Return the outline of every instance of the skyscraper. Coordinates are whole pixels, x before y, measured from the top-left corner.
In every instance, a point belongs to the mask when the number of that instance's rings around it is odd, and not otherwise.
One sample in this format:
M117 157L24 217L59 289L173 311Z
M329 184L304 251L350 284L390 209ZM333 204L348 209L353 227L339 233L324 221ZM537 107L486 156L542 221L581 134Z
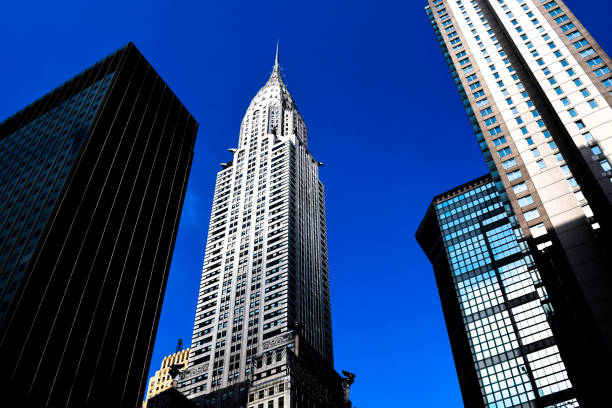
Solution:
M0 124L0 353L3 365L0 375L0 387L7 398L16 398L25 406L92 406L135 407L141 403L143 387L150 359L193 153L197 123L134 45L130 43Z
M497 189L511 221L520 228L540 273L554 312L551 318L561 354L581 406L597 405L602 389L612 380L609 374L599 375L612 362L612 278L610 274L612 239L612 174L610 164L612 148L612 64L608 56L561 0L468 0L432 0L425 8L466 110Z
M576 396L551 328L551 317L554 311L537 267L513 214L507 213L491 176L487 175L435 197L417 232L417 238L433 265L465 407L578 407Z
M156 371L154 376L149 379L147 394L143 407L146 408L148 400L173 386L174 379L171 374L171 370L173 366L178 369L188 364L189 356L189 349L177 350L174 354L164 357L161 364L160 369Z
M266 407L291 407L311 401L322 406L335 406L327 399L342 400L340 378L333 370L331 318L323 184L318 179L319 163L308 150L306 125L281 77L277 51L275 63L270 77L251 102L242 120L237 148L230 149L234 160L224 164L217 177L195 320L188 370L181 375L181 391L190 398L203 404L213 404L232 396L246 406L246 393L257 388L259 383L267 383L260 391L249 393L249 406L266 403ZM306 386L298 384L301 372L308 372L311 377Z

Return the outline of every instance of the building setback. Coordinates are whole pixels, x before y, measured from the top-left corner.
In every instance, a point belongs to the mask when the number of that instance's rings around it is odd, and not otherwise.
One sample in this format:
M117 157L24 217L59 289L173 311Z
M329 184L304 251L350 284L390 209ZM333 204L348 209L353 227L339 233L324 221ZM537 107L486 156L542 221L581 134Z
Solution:
M323 183L318 178L319 163L308 150L306 125L282 79L277 52L275 64L270 77L251 102L243 118L237 147L231 149L233 160L224 164L217 177L197 307L188 369L180 375L179 389L199 406L298 407L316 406L327 407L345 406L341 378L333 369L330 298Z
M90 406L137 407L141 402L193 153L197 123L134 45L130 43L0 124L0 353L3 365L0 376L0 387L8 398L21 401L24 406Z
M612 278L610 274L612 239L612 167L612 76L610 59L562 0L431 0L425 8L464 105L495 184L511 221L516 223L527 243L541 276L553 309L551 318L561 354L581 406L598 406L602 391L612 380L609 369L612 359Z

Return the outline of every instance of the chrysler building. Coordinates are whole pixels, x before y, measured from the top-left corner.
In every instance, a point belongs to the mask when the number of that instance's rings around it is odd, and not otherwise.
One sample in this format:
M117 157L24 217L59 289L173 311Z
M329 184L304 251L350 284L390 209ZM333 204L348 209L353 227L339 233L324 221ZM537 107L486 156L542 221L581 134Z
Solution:
M188 368L179 375L178 390L199 406L290 407L310 406L335 407L351 406L344 394L353 377L343 379L333 370L333 358L327 246L323 184L319 179L318 170L321 165L308 150L306 125L282 78L277 48L275 62L270 78L251 101L242 121L237 148L230 148L234 158L223 166L217 176L198 299Z

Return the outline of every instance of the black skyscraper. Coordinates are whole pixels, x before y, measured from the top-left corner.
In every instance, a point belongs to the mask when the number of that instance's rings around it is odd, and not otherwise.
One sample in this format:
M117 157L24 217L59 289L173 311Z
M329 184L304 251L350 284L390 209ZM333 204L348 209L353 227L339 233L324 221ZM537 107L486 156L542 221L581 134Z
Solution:
M145 376L151 355L193 153L198 124L133 44L129 44L0 124L0 358L2 362L0 384L8 396L21 398L23 406L82 406L135 407L141 402Z

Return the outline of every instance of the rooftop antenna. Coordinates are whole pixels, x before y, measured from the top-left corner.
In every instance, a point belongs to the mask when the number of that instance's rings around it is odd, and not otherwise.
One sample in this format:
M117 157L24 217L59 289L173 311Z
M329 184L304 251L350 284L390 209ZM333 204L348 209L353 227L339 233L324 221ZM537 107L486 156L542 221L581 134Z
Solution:
M181 338L179 338L177 344L176 348L176 352L178 352L182 350L182 345L183 339Z

